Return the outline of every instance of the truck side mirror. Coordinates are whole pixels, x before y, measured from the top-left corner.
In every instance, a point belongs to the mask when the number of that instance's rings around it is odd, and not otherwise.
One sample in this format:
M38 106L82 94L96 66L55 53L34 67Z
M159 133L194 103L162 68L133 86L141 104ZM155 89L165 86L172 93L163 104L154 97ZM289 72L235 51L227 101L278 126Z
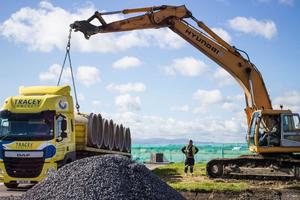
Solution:
M64 132L66 131L67 127L67 122L64 118L61 122L61 131Z
M67 137L67 133L66 132L62 132L61 135L62 138L66 138Z
M11 112L7 110L3 110L1 111L0 112L0 117L3 118L9 118L11 113L9 113Z
M61 122L61 132L62 130L61 135L62 138L66 138L67 137L67 133L65 132L67 128L67 122L64 118Z
M61 142L63 139L60 135L56 140L56 142Z

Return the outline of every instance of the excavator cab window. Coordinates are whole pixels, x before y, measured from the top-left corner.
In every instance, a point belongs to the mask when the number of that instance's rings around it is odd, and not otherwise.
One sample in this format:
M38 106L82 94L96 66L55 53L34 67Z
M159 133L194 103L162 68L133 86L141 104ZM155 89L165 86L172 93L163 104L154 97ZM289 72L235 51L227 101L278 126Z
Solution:
M282 116L282 131L283 129L282 144L284 146L300 146L300 119L299 114L285 114L283 115Z
M258 114L257 112L252 115L251 125L248 132L249 136L248 144L250 145L254 145L255 131L258 119L259 112Z
M60 114L56 118L56 135L57 141L61 141L65 138L67 137L66 128L67 130L67 121L65 116Z
M260 117L259 132L259 146L280 146L281 131L280 130L280 115L264 115Z

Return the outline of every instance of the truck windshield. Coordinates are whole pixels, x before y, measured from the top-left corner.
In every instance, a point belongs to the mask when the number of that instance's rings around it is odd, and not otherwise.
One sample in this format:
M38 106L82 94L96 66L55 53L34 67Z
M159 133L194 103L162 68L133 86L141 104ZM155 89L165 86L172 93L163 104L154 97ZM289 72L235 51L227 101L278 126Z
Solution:
M53 139L54 135L54 117L55 111L43 111L45 112L31 114L11 113L7 111L0 111L0 120L1 124L0 129L0 140L49 140Z

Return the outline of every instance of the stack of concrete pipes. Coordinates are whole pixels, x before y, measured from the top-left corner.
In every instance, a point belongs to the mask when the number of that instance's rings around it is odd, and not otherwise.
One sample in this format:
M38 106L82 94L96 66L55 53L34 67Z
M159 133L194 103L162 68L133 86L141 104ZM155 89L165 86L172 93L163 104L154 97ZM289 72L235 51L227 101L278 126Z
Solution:
M116 151L127 152L131 152L131 137L130 130L129 128L125 128L122 124L120 125L114 123L113 120L109 120L102 118L101 114L97 114L91 113L89 116L88 121L87 144L88 146L103 149L107 149Z

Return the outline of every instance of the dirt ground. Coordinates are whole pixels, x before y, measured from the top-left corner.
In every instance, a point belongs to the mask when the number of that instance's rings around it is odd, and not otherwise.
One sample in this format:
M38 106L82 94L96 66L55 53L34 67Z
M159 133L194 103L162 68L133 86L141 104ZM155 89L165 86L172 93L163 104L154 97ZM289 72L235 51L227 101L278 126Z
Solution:
M246 191L240 192L200 192L196 193L190 192L180 192L186 199L191 200L203 200L207 199L226 200L251 200L255 199L262 200L300 200L300 181L272 181L244 180L250 186ZM0 200L4 199L8 199L12 196L19 196L23 194L29 187L24 187L14 190L7 189L4 185L0 183ZM185 181L209 181L209 178L203 175L198 175L191 177L179 176L165 177L169 180L172 179L176 179L184 182ZM216 182L233 183L241 182L241 180L227 179L229 180L219 179L215 179ZM153 169L161 165L149 165L146 167Z
M261 184L258 184L252 188L244 192L239 193L229 192L211 192L207 193L201 192L196 193L188 192L180 192L184 197L189 200L204 200L208 199L223 200L251 200L255 199L260 200L299 200L300 198L300 188L295 186L298 184L291 183L289 186L289 183L283 183L285 187L280 186L282 183L268 181L265 185ZM15 196L19 196L26 192L27 188L21 188L17 190L7 190L2 183L0 186L0 200L5 199L11 199L9 197ZM200 179L197 176L196 179ZM252 183L255 185L255 182Z
M10 198L9 197L13 197L20 196L26 192L30 187L32 185L24 185L20 187L17 189L8 189L2 184L4 183L0 183L0 200L4 199L8 199L9 200ZM11 198L12 199L14 198Z
M243 192L239 193L227 192L221 192L201 193L181 192L181 193L186 199L191 200L204 200L208 199L223 200L276 200L299 200L300 198L300 192L299 190L287 189L273 190L267 189L269 190L261 189L253 189Z

